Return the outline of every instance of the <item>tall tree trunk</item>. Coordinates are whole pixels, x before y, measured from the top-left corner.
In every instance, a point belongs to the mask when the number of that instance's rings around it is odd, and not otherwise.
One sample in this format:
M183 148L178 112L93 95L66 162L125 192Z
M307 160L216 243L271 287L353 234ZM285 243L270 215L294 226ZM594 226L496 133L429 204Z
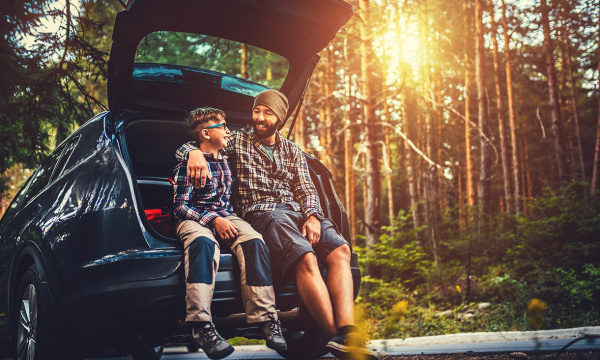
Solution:
M327 150L328 146L329 146L327 142L328 138L326 134L327 128L325 121L325 109L324 104L320 101L318 110L319 118L317 126L319 135L319 141L321 146L321 150L319 154L319 160L324 164L326 164L328 155ZM323 89L321 88L320 94L322 100Z
M502 18L504 41L504 47L506 75L507 98L509 114L509 122L512 156L512 174L514 189L515 213L519 215L523 210L522 195L521 168L519 158L516 118L514 99L510 50L510 38L508 34L508 24L506 10L505 0L502 0Z
M598 191L600 187L600 100L599 102L598 121L597 125L596 140L593 171L591 187L590 191L592 196L594 197L598 195ZM598 63L598 79L600 84L600 61ZM599 38L598 46L599 56L600 60L600 39Z
M266 80L269 82L273 80L272 71L272 63L271 61L267 61L268 66L267 64ZM271 58L271 52L269 51L267 51L267 55L266 56L267 60L270 60Z
M489 4L492 27L491 35L493 44L493 55L494 75L497 105L496 110L501 148L501 154L503 174L504 196L506 207L506 212L510 214L514 213L513 205L511 179L510 156L510 150L507 137L506 136L506 122L503 114L504 102L501 88L500 77L500 66L498 56L498 51L497 30L498 26L495 17L494 6L491 0Z
M385 123L390 126L385 126L384 135L384 142L385 146L383 150L384 154L386 175L386 182L388 198L388 214L390 226L390 234L393 238L395 232L394 229L395 224L394 197L393 184L392 180L393 180L391 152L391 147L390 134L392 130L391 126L391 122L388 102L384 102Z
M295 123L293 131L294 141L303 151L307 151L306 145L305 132L305 110L304 106L301 106ZM308 90L304 97L308 98L308 94L309 90Z
M586 182L586 178L585 165L583 155L583 149L581 139L580 121L579 121L577 101L576 88L576 83L574 77L573 65L572 58L570 41L569 30L565 24L564 35L564 45L566 48L566 54L567 66L569 75L570 89L571 100L573 108L573 116L575 123L579 158L582 180Z
M476 0L476 6L475 10L476 18L476 76L478 99L478 124L481 132L480 139L480 152L481 150L479 189L479 205L481 212L481 216L479 228L486 225L487 219L491 214L491 145L483 135L490 139L488 106L486 83L484 37L483 13L485 5L483 0Z
M332 134L333 114L333 101L334 81L333 74L335 73L332 50L328 47L325 51L327 60L324 72L324 77L323 81L324 87L324 98L325 118L321 120L324 121L324 131L326 140L325 141L326 145L323 150L327 155L324 163L328 169L335 169L333 162L334 147ZM335 181L337 171L332 171Z
M461 233L464 233L466 230L466 222L465 203L463 187L463 175L461 172L462 168L460 162L456 167L456 171L455 175L457 180L456 188L457 186L457 195L459 207L459 228Z
M240 64L241 62L240 69L240 73L242 78L247 79L248 77L248 49L246 44L241 44L241 55Z
M521 162L520 162L524 168L521 172L522 174L523 192L521 196L523 200L523 213L525 217L528 215L528 209L527 205L529 200L533 195L534 190L533 187L534 186L532 177L530 164L529 157L529 149L527 137L523 137L522 156L523 158Z
M439 241L438 228L438 214L439 210L437 186L437 168L423 163L425 174L423 188L426 218L431 250L433 255L434 261L438 262L438 253L437 249ZM424 135L426 154L429 158L436 161L435 156L437 152L435 144L435 131L434 122L432 116L433 111L427 106L424 105L419 107L419 111L423 111L424 121ZM433 66L431 62L429 43L426 41L421 51L421 63L425 65L421 67L422 71L422 93L435 97L431 72ZM424 0L423 5L422 18L420 22L421 28L421 36L426 39L429 34L428 21L428 1ZM435 103L435 98L431 99Z
M423 226L427 225L427 213L425 208L426 204L425 199L426 194L424 182L425 177L423 171L423 162L421 156L413 156L413 168L416 191L417 203L416 201L417 208L416 210L420 219L420 224ZM415 139L415 143L419 149L424 149L423 134L423 116L422 99L417 91L414 107L416 121L413 130L413 138ZM425 248L428 246L426 242L426 237L422 234L419 239L421 246Z
M552 129L554 137L554 147L559 179L559 184L562 188L568 179L569 173L569 166L566 148L564 138L562 113L560 108L559 97L559 93L554 62L554 52L549 19L549 8L545 0L541 0L542 24L544 36L544 49L547 74L549 89L550 105L552 109Z
M345 107L344 114L348 128L344 132L344 145L345 165L344 169L345 173L345 202L351 228L351 243L354 244L354 237L356 233L356 211L355 207L356 201L355 194L356 190L354 166L353 161L354 132L353 119L350 119L350 113L347 107ZM346 95L346 103L349 103L349 89L347 89Z
M470 1L466 1L463 3L465 12L465 52L464 56L465 70L465 87L464 91L465 105L465 118L466 118L464 131L465 141L465 172L466 188L465 194L467 201L467 206L472 207L475 203L475 194L472 156L471 141L471 112L470 114L471 98L470 94L471 88L471 74L470 70L471 64L471 60L469 56L469 50L471 47L469 32L471 22L472 12L467 3Z
M326 66L321 66L316 79L319 85L317 105L318 107L318 120L316 124L321 149L319 153L319 159L323 164L327 166L328 150L329 145L328 142L329 137L327 135L328 130L327 123L326 106L325 99L327 95L326 82Z
M365 200L366 242L367 246L371 247L378 242L380 230L380 206L381 180L377 147L377 129L375 123L376 122L373 105L374 96L372 80L371 76L374 72L371 65L371 60L373 56L371 39L369 0L359 0L359 6L362 21L360 26L361 42L360 46L361 54L361 72L363 104L363 118L365 125L366 155L366 174L367 196Z
M409 145L408 141L404 141L405 155L405 162L408 185L409 195L414 229L421 227L421 219L419 209L419 198L415 162L413 150ZM414 117L414 110L413 100L409 90L404 88L401 103L403 123L402 127L405 132L408 139L414 139L414 125L412 120ZM416 240L421 240L417 238Z

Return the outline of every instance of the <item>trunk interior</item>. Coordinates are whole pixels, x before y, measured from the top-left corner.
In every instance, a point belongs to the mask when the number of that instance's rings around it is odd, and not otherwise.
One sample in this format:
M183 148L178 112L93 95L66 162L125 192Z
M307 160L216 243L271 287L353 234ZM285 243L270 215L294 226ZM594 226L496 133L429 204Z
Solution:
M138 194L141 198L141 202L148 221L155 231L171 240L176 241L175 226L175 220L172 214L173 194L173 187L171 182L173 175L173 169L177 163L175 156L176 149L184 143L191 140L186 130L184 122L163 120L135 120L125 125L126 149L129 153L132 171L138 186Z

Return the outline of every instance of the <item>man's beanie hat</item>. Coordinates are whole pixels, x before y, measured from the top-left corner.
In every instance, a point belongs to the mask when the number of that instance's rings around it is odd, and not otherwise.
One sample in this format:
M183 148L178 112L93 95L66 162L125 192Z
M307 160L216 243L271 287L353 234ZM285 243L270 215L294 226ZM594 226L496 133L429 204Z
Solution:
M285 95L278 91L270 89L263 91L256 96L254 103L253 108L259 105L267 106L269 108L275 113L277 117L282 123L286 120L287 116L288 106L289 108L288 101Z

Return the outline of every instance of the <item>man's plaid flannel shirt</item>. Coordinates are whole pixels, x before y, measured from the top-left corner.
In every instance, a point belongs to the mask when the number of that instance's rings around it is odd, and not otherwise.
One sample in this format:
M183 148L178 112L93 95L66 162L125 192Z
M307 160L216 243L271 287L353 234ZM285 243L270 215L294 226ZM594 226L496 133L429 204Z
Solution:
M242 216L249 212L257 210L274 210L277 204L290 204L295 211L301 211L306 219L313 215L322 222L324 217L316 189L310 177L307 163L302 151L299 146L284 138L277 132L276 145L273 152L273 161L268 155L259 139L254 136L254 129L232 132L227 147L223 151L235 161L237 182L236 205ZM193 141L181 146L176 153L178 161L187 161L189 151L198 149Z
M216 159L212 154L203 153L211 171L212 179L207 179L205 187L198 189L194 189L192 184L186 179L187 169L187 161L181 161L174 169L174 212L177 217L182 220L194 220L205 226L209 227L208 223L219 216L224 217L233 214L233 209L231 203L231 188L233 181L232 173L227 156L223 155L220 159Z

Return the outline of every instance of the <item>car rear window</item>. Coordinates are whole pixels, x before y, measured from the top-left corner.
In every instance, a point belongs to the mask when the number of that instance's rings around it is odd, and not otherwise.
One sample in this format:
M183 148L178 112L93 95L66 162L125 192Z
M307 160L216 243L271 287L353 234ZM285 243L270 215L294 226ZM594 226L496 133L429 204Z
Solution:
M212 36L179 32L160 31L151 33L141 40L137 49L133 77L138 79L151 78L163 80L178 81L181 73L181 67L197 69L204 71L205 76L199 75L195 77L200 81L217 82L212 86L218 86L222 89L254 96L266 88L280 89L287 75L289 68L289 63L285 58L269 51L247 44ZM215 73L222 75L216 80ZM176 66L161 66L157 64L172 65Z
M53 152L44 162L32 176L33 178L25 196L25 202L28 202L32 198L36 196L47 184L53 172L55 166L60 158L62 151L62 149Z

